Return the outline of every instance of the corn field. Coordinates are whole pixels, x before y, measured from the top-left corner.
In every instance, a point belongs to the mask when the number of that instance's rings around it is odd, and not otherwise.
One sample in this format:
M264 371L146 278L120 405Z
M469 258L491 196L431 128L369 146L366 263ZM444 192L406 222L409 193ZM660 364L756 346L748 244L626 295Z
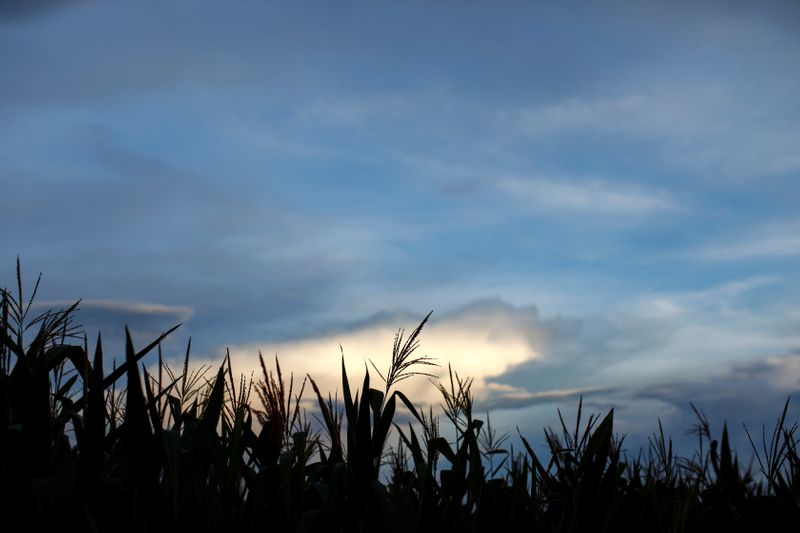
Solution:
M651 438L649 448L632 458L620 450L623 438L614 433L614 410L602 417L582 415L580 405L576 422L544 431L549 457L537 456L529 439L520 434L518 451L487 422L474 417L471 381L450 370L445 381L434 384L441 394L442 414L424 410L398 388L406 378L425 378L433 361L415 355L427 317L407 337L399 331L393 343L391 367L384 372L375 367L353 383L342 361L341 401L320 390L312 377L284 376L278 362L261 361L262 376L257 380L234 376L228 359L214 372L190 366L190 344L176 369L167 364L160 344L175 328L142 347L135 347L127 328L125 354L118 367L105 368L101 337L91 346L72 324L77 305L33 316L30 298L24 298L18 266L16 290L3 290L0 314L0 531L215 531L380 532L575 531L800 531L800 459L796 426L786 424L788 403L773 430L752 437L753 467L744 467L730 446L727 427L713 436L706 416L697 408L697 448L691 457L679 457L662 429ZM316 407L308 413L303 407L303 397L315 399Z

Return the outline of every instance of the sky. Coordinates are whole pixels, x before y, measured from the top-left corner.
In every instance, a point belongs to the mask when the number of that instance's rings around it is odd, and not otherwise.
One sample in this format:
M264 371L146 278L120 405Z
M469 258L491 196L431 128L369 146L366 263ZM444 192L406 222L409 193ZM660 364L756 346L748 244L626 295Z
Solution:
M742 422L753 428L773 424L789 394L800 398L800 101L800 4L793 2L417 2L112 2L54 0L0 3L0 285L13 287L17 255L29 286L41 271L41 307L82 301L78 319L93 340L98 332L118 351L126 323L141 346L170 326L183 323L164 345L168 360L180 358L191 336L194 361L218 366L228 348L237 371L257 371L259 350L299 376L309 373L328 390L335 391L341 354L355 376L369 358L384 369L398 328L412 329L432 310L418 351L465 376L473 377L477 411L491 411L493 424L537 438L559 409L573 414L581 395L586 408L599 414L615 407L615 427L640 444L662 423L677 439L693 422L690 401L708 413L717 432L725 419L743 441ZM423 377L402 383L421 402L439 403L435 388Z

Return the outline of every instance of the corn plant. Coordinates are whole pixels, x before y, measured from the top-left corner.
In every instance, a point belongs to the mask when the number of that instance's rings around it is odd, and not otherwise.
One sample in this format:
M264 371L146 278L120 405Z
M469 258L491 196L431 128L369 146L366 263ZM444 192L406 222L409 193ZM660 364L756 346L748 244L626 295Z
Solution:
M234 376L228 355L218 368L196 367L190 363L191 339L173 367L161 344L177 325L138 350L125 327L125 349L106 370L102 336L91 346L74 321L79 304L34 314L39 278L26 299L18 261L16 289L0 292L0 532L50 528L65 531L301 531L472 532L502 530L560 531L619 531L800 530L800 459L796 424L788 423L788 400L770 435L763 428L759 440L745 427L758 471L742 465L733 448L727 423L717 435L703 412L695 406L697 448L690 457L679 457L660 423L646 450L630 457L621 450L625 437L614 434L614 412L584 416L582 398L572 427L558 411L560 427L544 430L545 454L536 454L531 440L519 433L519 450L506 434L498 434L487 412L485 421L475 416L471 381L448 366L446 381L433 383L441 395L440 413L418 406L398 388L408 377L431 377L432 358L415 355L427 317L406 337L401 329L395 336L389 368L383 371L369 361L381 384L374 385L368 365L357 389L352 386L342 357L342 399L320 390L310 374L300 382L282 372L277 357L271 370L259 353L261 377ZM310 415L301 405L307 382L318 402ZM398 402L410 412L410 421L397 421Z

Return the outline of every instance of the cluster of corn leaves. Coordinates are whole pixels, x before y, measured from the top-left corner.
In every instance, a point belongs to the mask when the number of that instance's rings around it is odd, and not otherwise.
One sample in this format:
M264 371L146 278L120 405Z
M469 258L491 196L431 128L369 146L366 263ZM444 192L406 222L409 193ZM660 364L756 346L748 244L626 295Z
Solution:
M652 437L648 453L628 459L613 431L613 410L602 419L592 416L582 425L580 405L575 427L544 431L549 456L545 461L520 434L523 449L517 452L485 422L473 417L471 382L450 371L448 384L438 383L453 439L440 435L438 416L421 411L395 387L402 379L426 373L416 369L433 363L413 355L424 320L404 342L400 332L395 340L391 367L374 389L368 370L355 393L342 363L342 403L324 395L309 377L318 405L319 431L315 431L300 407L304 386L295 394L293 379L287 387L276 360L276 373L267 371L262 358L262 381L234 380L227 360L212 379L189 369L189 347L180 374L162 362L160 343L172 329L137 351L126 329L125 363L106 372L100 338L91 354L86 342L76 342L72 318L76 306L31 317L31 299L24 303L19 272L17 294L3 290L0 336L0 531L21 531L48 526L63 531L384 531L482 531L518 528L534 531L703 531L722 527L729 530L800 528L800 464L794 427L786 427L786 409L769 439L762 433L760 446L751 437L761 481L739 465L724 426L720 441L712 438L709 423L698 409L698 448L693 458L677 458L662 431ZM158 352L158 372L151 376L141 362L147 354ZM251 391L256 390L262 409L252 406ZM393 447L388 444L393 428L398 436Z

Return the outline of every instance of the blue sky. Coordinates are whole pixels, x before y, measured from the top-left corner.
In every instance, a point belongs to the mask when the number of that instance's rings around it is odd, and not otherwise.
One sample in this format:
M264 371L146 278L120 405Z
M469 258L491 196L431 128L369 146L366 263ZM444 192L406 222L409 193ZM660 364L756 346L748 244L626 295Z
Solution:
M278 353L285 365L334 386L340 343L355 369L365 357L385 358L397 327L413 328L431 309L434 313L420 350L476 379L476 395L504 423L535 431L561 407L574 408L581 393L598 412L616 405L620 428L640 436L655 430L658 416L678 435L691 424L689 401L734 424L772 422L789 394L800 392L800 214L800 68L800 6L794 2L601 2L592 7L576 2L430 2L296 3L191 1L118 3L44 0L30 3L0 2L0 230L5 256L5 285L12 285L17 254L30 278L43 271L43 304L84 299L80 319L92 336L100 328L113 346L127 322L141 343L176 322L185 322L167 347L176 357L191 334L197 361L217 362L228 346L242 372L257 366L257 352ZM436 400L424 379L415 385L421 398Z

